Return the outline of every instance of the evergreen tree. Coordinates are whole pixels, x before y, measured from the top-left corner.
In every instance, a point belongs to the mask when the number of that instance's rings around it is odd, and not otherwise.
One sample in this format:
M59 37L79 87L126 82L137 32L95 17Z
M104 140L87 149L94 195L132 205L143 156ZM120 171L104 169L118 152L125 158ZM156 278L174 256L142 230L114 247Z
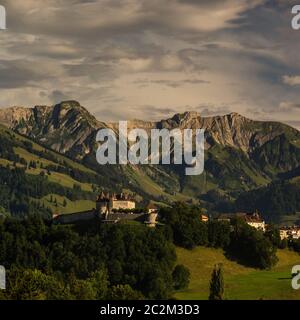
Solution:
M223 300L224 298L224 284L223 269L222 264L217 264L219 265L215 265L215 267L212 273L210 285L210 291L209 300Z

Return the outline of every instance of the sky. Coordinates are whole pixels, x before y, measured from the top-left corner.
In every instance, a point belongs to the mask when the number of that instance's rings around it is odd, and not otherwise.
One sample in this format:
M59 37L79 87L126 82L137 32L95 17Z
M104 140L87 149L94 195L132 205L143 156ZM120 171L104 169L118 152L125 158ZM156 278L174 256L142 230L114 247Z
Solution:
M21 106L52 105L64 100L77 100L101 121L115 121L129 119L158 120L185 111L198 111L202 116L219 115L236 112L253 119L283 121L300 128L300 32L291 28L291 9L298 1L282 0L97 0L0 0L0 4L5 6L7 14L7 30L0 30L0 107Z

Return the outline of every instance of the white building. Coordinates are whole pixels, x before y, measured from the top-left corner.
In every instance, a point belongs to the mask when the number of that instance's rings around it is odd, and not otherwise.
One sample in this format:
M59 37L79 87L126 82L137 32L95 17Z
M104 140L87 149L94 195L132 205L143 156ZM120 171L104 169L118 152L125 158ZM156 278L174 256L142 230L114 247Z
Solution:
M280 228L280 234L281 240L286 239L296 239L296 240L300 238L300 227L294 226L290 226L292 227L286 227Z
M266 226L265 222L260 216L258 212L256 212L252 214L248 214L244 217L247 224L253 227L258 230L265 232L266 228Z
M239 218L245 220L246 223L252 227L253 227L258 230L265 232L266 228L266 224L264 220L261 217L258 212L257 212L249 214L247 213L223 214L218 217L218 221L225 221L230 222L235 218Z

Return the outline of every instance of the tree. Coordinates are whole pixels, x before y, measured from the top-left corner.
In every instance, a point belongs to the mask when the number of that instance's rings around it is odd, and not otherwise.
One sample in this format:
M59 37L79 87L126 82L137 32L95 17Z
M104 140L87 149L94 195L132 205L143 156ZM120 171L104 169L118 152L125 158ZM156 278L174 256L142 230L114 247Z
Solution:
M207 245L208 240L207 224L200 221L200 209L195 206L189 206L184 203L178 202L170 208L161 208L160 214L162 218L162 222L170 226L173 232L174 243L179 246L189 249L191 249L199 245Z
M88 280L84 280L73 278L70 282L70 289L72 294L79 300L95 300L96 298L96 294L97 294L92 282Z
M291 240L290 246L297 252L300 253L300 239L295 239Z
M173 279L174 289L177 290L184 289L188 287L190 280L190 272L188 268L187 268L183 265L177 265L174 270L172 274Z
M280 232L274 225L270 224L268 227L266 233L265 231L265 235L271 242L275 247L279 247L281 243Z
M219 247L223 248L227 247L230 242L230 223L225 221L209 221L208 224L208 237L209 245L217 248Z
M288 239L284 238L285 239L282 239L280 243L278 248L283 249L287 248L289 244Z
M233 227L234 229L231 235L230 243L226 250L227 255L242 264L252 267L264 269L269 269L277 263L278 259L276 253L277 248L272 244L268 237L265 236L263 232L252 227L248 225L241 219L236 219L233 223Z
M130 285L116 285L111 288L108 296L109 300L141 300L143 299L143 295L139 292L133 289L132 288Z
M70 294L63 283L59 282L57 279L52 276L46 275L38 270L31 270L27 269L25 270L14 268L9 271L7 289L5 293L6 298L16 300L66 300L71 298Z
M210 291L209 300L223 300L224 298L224 284L223 269L222 264L217 264L219 265L215 265L215 267L212 273L210 285Z
M44 171L40 171L39 175L42 177L46 176L45 175L45 172Z
M90 280L93 286L96 293L96 300L105 300L107 296L108 290L108 286L109 284L107 270L103 268L95 272Z
M165 236L163 229L138 228L125 225L103 225L94 221L72 226L56 225L38 215L30 215L24 220L8 217L4 219L0 217L0 258L7 270L7 293L4 298L11 299L91 299L104 300L110 297L116 299L137 299L143 296L148 299L169 299L174 291L172 275L176 261L176 255L174 245Z

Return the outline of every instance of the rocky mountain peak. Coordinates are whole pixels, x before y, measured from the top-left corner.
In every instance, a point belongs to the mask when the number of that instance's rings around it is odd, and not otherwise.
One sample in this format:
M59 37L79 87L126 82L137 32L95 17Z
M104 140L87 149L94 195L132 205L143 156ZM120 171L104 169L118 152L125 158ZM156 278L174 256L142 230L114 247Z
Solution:
M234 125L235 122L246 122L253 121L240 114L236 112L232 112L227 115L226 115L228 119L230 119Z
M58 104L63 108L68 109L76 108L80 109L83 108L79 102L75 100L69 100L67 101L63 101Z
M89 121L94 125L97 126L97 122L96 118L89 113L87 109L83 107L80 103L74 100L71 100L67 101L63 101L60 103L52 107L53 115L54 116L58 118L63 118L67 115L79 118L81 117L84 118Z
M200 114L198 112L194 111L185 111L187 112L175 114L171 119L176 122L179 123L183 122L184 121L189 121L193 119L196 119L200 117Z

